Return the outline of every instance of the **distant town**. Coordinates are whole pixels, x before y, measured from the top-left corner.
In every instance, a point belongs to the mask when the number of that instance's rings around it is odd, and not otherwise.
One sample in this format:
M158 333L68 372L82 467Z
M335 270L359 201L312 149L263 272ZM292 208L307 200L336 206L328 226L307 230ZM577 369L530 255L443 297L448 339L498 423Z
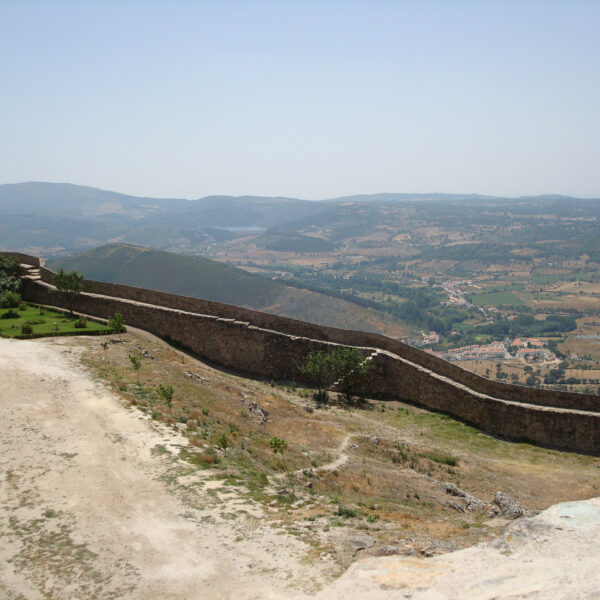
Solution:
M546 347L544 342L537 338L514 338L516 339L499 342L493 342L488 344L463 346L442 351L435 351L429 348L426 351L440 358L451 361L489 360L493 359L518 360L529 362L548 362L557 360L556 355ZM426 343L436 343L440 340L436 332L422 333Z

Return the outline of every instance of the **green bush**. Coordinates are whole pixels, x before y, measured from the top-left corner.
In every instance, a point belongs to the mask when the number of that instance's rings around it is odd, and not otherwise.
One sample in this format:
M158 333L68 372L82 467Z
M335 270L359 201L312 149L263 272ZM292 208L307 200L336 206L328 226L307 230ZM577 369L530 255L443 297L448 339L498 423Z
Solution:
M21 333L24 335L33 334L33 330L32 326L27 324L23 324L21 328Z
M21 302L21 297L17 292L11 291L6 291L3 295L1 300L1 304L3 308L18 308Z
M116 313L108 319L108 327L116 332L120 332L124 331L124 319L121 313Z
M357 516L356 510L352 509L352 508L341 505L340 504L337 508L336 512L334 514L338 516L349 518L353 518Z
M17 312L10 310L7 311L0 316L1 319L15 319L20 317L20 316Z
M87 322L85 318L82 317L78 319L77 320L74 325L75 328L86 328L87 326Z
M139 356L133 354L129 354L128 357L131 363L134 370L139 370L141 366L141 360Z

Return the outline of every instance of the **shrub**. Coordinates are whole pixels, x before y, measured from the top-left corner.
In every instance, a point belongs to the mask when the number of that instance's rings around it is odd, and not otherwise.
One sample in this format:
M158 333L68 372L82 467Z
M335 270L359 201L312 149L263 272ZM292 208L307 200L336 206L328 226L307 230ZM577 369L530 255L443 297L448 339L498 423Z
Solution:
M17 312L10 310L7 311L0 316L1 319L15 319L20 317L20 316Z
M21 334L26 335L28 335L33 334L33 330L32 326L27 324L23 324L21 328Z
M85 318L81 317L82 318L77 319L74 325L75 328L86 328L87 326L87 322Z
M327 403L329 400L329 395L327 391L327 390L322 389L318 389L313 392L312 397L316 402L321 403Z
M139 357L137 355L129 354L128 357L131 363L133 368L136 370L140 369L141 365L141 361Z
M353 509L349 507L346 507L342 505L338 505L336 512L334 513L335 515L344 517L348 518L352 518L356 517L356 510Z
M124 319L121 313L116 313L108 319L108 327L115 332L122 332L125 330L124 325Z
M167 405L169 409L169 413L172 414L172 401L174 393L173 385L167 385L159 384L156 388L157 393L160 399Z
M433 452L425 452L420 455L427 458L439 464L443 464L454 467L458 466L459 460L458 458L451 455L442 454Z
M195 460L193 462L198 465L212 465L218 463L218 458L214 454L208 453L202 453L195 456Z
M17 292L13 291L6 291L2 297L1 304L3 308L18 308L21 302L21 297Z

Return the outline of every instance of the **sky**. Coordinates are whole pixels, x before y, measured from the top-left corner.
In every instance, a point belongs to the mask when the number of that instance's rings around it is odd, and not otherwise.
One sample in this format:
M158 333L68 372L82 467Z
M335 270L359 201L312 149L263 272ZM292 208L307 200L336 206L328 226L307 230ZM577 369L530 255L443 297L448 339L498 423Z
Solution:
M197 198L211 194L288 196L315 199L376 192L473 193L512 196L553 193L600 198L600 1L385 1L208 1L98 0L56 1L0 0L0 183L31 181L71 182L142 196Z

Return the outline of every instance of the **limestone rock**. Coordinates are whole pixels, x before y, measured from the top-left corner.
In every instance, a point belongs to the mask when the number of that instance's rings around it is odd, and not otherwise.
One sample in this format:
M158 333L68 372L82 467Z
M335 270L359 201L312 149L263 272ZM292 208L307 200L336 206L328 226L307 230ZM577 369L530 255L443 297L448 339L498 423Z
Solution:
M355 550L360 550L370 548L376 543L375 539L367 535L359 534L349 539L347 543Z
M510 524L499 539L454 552L427 558L400 556L370 557L354 562L343 576L311 599L318 600L398 600L406 598L413 600L449 600L480 599L512 600L516 598L536 600L572 600L578 598L596 598L600 589L600 571L598 567L598 541L600 537L600 498L579 502L569 502L553 506L534 518L520 519ZM419 550L420 556L436 554L429 546Z
M483 509L488 508L489 504L465 492L459 488L454 483L448 482L443 482L438 485L447 493L452 496L463 499L463 503L452 502L448 501L445 505L460 512L471 512Z
M499 508L505 518L513 520L525 516L526 512L523 506L522 506L507 494L500 491L498 491L494 499L494 502Z

